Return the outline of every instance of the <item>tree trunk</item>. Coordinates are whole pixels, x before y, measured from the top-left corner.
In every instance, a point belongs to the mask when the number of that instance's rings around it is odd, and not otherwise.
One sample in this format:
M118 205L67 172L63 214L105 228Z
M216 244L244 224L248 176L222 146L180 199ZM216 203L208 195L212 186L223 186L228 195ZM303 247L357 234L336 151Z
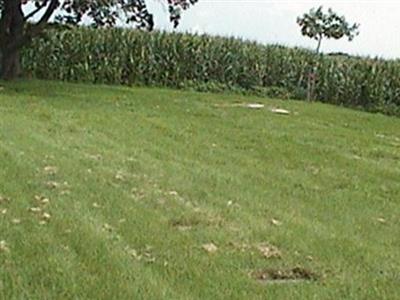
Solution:
M24 22L25 24L23 13L21 7L21 0L4 0L4 5L0 22L0 50L2 55L1 58L1 77L8 80L13 79L20 75L21 71L20 62L20 46L18 42L23 39L24 29Z
M316 62L315 66L313 63L312 68L312 69L309 75L307 87L307 99L308 101L312 101L315 100L315 90L317 75L317 69L318 65ZM317 45L316 52L317 60L319 57L320 49L322 41L323 36L321 34L318 39L318 43Z
M6 51L2 53L1 64L1 78L7 80L11 80L21 75L20 56L20 50L16 49L16 50L9 52Z

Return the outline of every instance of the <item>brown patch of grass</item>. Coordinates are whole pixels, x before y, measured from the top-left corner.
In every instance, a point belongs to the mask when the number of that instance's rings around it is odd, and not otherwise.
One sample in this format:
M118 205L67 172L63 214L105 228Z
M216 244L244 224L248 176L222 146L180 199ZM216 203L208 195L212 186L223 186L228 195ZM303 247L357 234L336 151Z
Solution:
M196 212L196 214L192 213L170 220L170 225L175 228L181 229L182 228L189 229L198 226L202 226L207 227L212 226L219 227L223 226L224 220L221 216L215 214L211 214L206 212Z
M259 271L252 273L252 277L256 279L261 282L268 283L285 283L305 281L316 281L319 277L317 274L310 270L306 269L302 267L295 267L290 269L267 269Z

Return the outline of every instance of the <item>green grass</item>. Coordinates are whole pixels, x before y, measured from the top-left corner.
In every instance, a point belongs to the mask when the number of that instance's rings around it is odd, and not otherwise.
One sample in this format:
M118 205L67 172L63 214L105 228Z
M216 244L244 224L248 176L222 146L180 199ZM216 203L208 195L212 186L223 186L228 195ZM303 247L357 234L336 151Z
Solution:
M204 94L157 89L79 85L40 81L6 83L0 93L0 213L0 240L5 242L0 251L0 299L399 299L400 261L400 119L350 110L322 104L272 100L231 95ZM249 274L269 268L288 269L302 267L318 275L318 279L313 281L278 283L260 283ZM257 247L264 243L276 246L282 253L281 258L265 258ZM235 102L260 102L267 106L260 110L226 106ZM285 108L293 112L288 116L272 114L269 107ZM214 253L208 253L201 246L213 242L219 249ZM41 224L43 210L51 216L48 222ZM51 202L42 205L36 196L47 197ZM28 211L32 207L42 207L42 213ZM280 225L273 225L271 219L279 220Z

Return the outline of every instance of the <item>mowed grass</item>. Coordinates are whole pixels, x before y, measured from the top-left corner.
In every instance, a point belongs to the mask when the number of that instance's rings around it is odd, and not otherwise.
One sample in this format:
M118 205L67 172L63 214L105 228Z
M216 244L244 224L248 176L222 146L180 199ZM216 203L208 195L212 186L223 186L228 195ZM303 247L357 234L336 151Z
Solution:
M400 286L400 119L350 110L322 104L273 100L225 94L204 94L161 89L96 86L40 81L26 81L14 83L3 83L4 89L0 91L0 278L0 299L399 299ZM314 280L286 281L259 280L253 275L268 269L287 271L297 268L306 270L315 275ZM264 103L266 108L258 110L229 106L238 103ZM291 110L289 116L270 113L271 106ZM268 248L278 250L281 254L267 258L261 250ZM218 248L210 253L202 247L211 243Z

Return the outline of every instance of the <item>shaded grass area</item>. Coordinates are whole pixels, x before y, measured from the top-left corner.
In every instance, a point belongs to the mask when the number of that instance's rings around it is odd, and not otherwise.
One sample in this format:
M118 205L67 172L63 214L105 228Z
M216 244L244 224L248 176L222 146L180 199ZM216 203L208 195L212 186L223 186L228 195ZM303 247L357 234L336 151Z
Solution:
M80 85L41 81L6 83L0 94L0 240L4 241L0 249L0 299L278 299L395 299L399 293L400 245L399 233L400 185L400 120L316 103L312 104L237 96L194 93L157 89ZM318 280L264 285L250 275L267 269L280 270L307 270L318 275ZM266 109L256 110L228 106L237 102L257 102L265 104ZM281 255L267 258L259 248L268 245L279 250ZM270 106L291 110L290 116L275 115L269 111ZM213 254L204 250L203 245L212 243L218 248Z

